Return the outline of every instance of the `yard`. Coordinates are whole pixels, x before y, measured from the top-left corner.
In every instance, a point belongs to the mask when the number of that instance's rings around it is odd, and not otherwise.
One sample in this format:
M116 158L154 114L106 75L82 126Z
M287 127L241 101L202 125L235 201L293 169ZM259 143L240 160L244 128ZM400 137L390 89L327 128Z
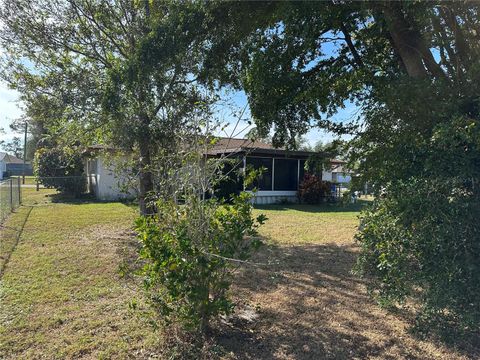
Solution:
M51 190L24 188L24 206L10 218L1 231L0 256L0 358L161 358L162 332L152 327L148 317L130 309L129 304L135 299L141 304L142 294L137 282L128 277L122 277L119 269L132 260L135 242L130 229L135 215L135 209L121 203L61 202ZM273 206L257 209L270 219L260 231L267 244L253 261L255 265L244 267L239 274L240 281L232 291L239 305L235 315L216 327L214 335L220 347L219 356L228 359L282 359L363 358L453 359L470 358L479 353L472 348L453 350L435 342L418 340L408 333L407 326L411 320L380 309L368 296L364 283L350 273L357 250L352 238L357 227L359 204L347 207ZM22 230L17 245L16 234Z

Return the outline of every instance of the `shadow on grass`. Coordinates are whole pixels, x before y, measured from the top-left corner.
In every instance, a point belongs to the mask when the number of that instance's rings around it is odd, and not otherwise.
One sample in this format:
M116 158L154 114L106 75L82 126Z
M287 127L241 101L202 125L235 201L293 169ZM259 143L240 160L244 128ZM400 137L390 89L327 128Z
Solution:
M270 259L277 259L271 266L245 268L240 273L238 285L233 289L238 306L237 312L216 328L214 335L217 342L227 352L233 352L238 359L327 359L372 358L392 359L403 358L415 359L436 358L436 344L431 342L428 348L431 353L426 353L423 345L403 330L409 324L407 320L381 310L373 301L365 290L365 283L350 272L356 260L357 249L352 245L337 246L333 244L283 247L268 246L253 260L259 263L268 263ZM480 350L472 345L465 350L466 356L480 355Z
M298 204L290 204L260 205L255 205L255 208L261 210L268 210L285 211L292 210L311 213L334 212L358 212L360 211L371 203L371 201L365 200L357 200L356 203L343 204L345 203L326 203L318 205Z
M52 203L62 203L78 205L89 204L99 204L118 203L122 203L128 206L132 206L139 205L133 200L124 199L116 200L100 200L96 198L93 194L83 194L75 196L75 195L63 193L56 193L54 194L47 195L51 200Z

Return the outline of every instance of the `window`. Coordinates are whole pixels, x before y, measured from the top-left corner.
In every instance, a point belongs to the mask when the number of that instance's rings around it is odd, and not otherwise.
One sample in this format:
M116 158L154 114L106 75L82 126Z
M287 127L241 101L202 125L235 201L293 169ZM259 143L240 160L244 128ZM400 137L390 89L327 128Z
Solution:
M298 188L298 160L294 159L275 159L274 170L274 190L292 191L296 191Z
M263 168L263 171L261 175L253 184L248 187L249 191L255 187L259 190L268 190L266 191L272 190L272 158L267 158L247 157L246 161L247 165L247 172L249 168L257 170Z

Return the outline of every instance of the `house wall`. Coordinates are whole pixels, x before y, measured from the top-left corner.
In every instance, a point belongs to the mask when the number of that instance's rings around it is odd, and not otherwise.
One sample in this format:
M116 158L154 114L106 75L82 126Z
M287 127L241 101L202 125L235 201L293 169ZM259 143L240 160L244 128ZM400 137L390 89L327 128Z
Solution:
M128 194L124 191L123 186L127 181L126 176L122 176L115 171L115 161L108 161L105 157L101 155L87 162L88 184L89 190L94 193L97 199L108 201L133 198L136 194L133 188Z
M351 176L346 174L340 173L336 173L334 174L334 178L333 180L338 183L347 183L351 182Z
M327 181L332 182L333 178L332 177L332 172L327 171L323 171L322 174L322 179L323 181Z
M284 201L295 203L298 202L297 191L257 191L256 193L248 192L253 194L252 203L259 205L276 204L280 203Z
M0 180L3 179L3 174L6 170L6 165L4 161L0 161Z

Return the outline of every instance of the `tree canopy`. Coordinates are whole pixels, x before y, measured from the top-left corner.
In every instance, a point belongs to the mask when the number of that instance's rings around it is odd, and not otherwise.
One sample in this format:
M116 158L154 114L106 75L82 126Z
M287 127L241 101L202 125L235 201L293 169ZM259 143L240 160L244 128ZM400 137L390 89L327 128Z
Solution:
M108 143L123 148L137 151L140 164L140 197L142 210L146 211L147 194L153 190L153 181L150 167L156 147L165 146L174 139L175 129L183 123L196 104L208 101L204 93L197 88L195 71L203 53L191 38L196 25L191 17L186 24L181 15L194 4L182 5L167 1L152 2L71 0L67 1L7 1L1 7L0 18L5 25L0 32L3 47L6 51L3 64L3 77L19 92L26 107L26 117L47 143L62 141L68 145L75 144Z

